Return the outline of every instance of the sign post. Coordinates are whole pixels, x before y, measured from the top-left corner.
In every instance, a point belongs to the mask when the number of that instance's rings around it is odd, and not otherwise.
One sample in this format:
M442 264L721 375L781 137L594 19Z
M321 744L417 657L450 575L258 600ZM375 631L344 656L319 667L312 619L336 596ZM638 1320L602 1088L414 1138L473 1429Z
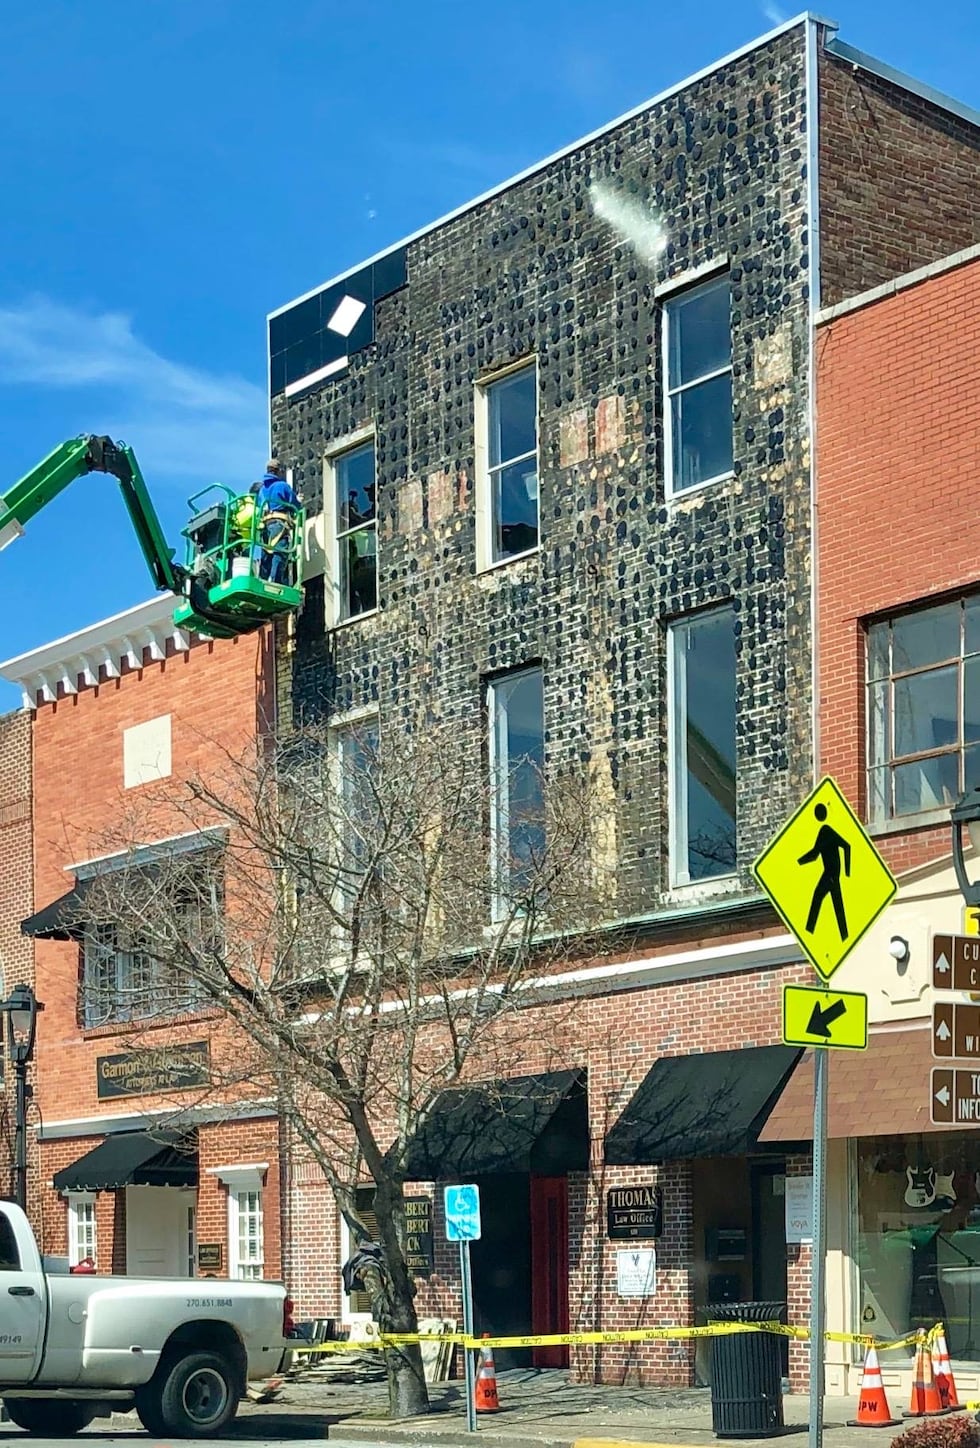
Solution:
M833 779L823 778L753 864L754 875L820 977L827 982L895 894L896 883ZM863 1049L867 1039L867 999L854 994L787 987L784 996L783 1040L814 1049L813 1187L810 1352L810 1406L808 1448L820 1448L823 1433L824 1379L826 1164L828 1079L828 1047Z
M474 1330L471 1270L469 1244L481 1237L481 1226L479 1188L474 1184L444 1186L444 1210L447 1241L459 1242L464 1334L469 1338L473 1338ZM477 1431L475 1399L475 1380L473 1350L467 1346L464 1350L465 1389L468 1432Z

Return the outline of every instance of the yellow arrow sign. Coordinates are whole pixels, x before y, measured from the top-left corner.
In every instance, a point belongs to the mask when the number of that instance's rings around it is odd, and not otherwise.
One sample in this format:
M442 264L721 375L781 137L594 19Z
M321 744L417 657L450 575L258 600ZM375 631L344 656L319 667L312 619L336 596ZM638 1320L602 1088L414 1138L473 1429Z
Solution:
M783 1040L787 1045L818 1046L857 1050L866 1049L868 1030L868 998L864 994L785 985L783 997Z
M892 897L898 886L834 781L826 776L777 834L753 865L754 874L820 976L828 981Z

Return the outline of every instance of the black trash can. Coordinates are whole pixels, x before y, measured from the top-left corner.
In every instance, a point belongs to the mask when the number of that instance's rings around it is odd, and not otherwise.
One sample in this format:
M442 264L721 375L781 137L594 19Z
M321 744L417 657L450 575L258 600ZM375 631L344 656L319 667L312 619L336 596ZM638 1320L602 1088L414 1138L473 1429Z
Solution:
M780 1337L770 1333L745 1332L720 1335L711 1339L711 1394L713 1431L718 1438L764 1437L777 1435L783 1428ZM786 1304L775 1302L711 1303L704 1309L709 1322L748 1322L785 1321Z

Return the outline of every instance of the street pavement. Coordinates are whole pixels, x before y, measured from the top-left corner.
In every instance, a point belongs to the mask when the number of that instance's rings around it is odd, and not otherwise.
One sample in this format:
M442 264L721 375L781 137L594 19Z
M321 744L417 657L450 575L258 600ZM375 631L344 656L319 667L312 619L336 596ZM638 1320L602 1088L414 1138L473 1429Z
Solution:
M666 1448L705 1448L718 1442L711 1430L710 1393L705 1389L668 1390L570 1384L565 1371L516 1370L497 1374L501 1411L479 1417L477 1435L487 1448L570 1448L583 1440L611 1440L615 1443L659 1444ZM454 1382L430 1388L434 1411L424 1418L392 1422L387 1419L387 1394L383 1384L342 1385L307 1378L288 1382L279 1398L265 1405L243 1404L236 1422L224 1440L259 1447L287 1443L293 1448L321 1445L326 1437L335 1448L394 1445L404 1448L467 1448L474 1440L467 1432L462 1384ZM876 1442L887 1445L901 1429L848 1429L844 1423L856 1413L856 1399L827 1398L825 1408L827 1448L872 1448ZM133 1415L118 1415L111 1420L100 1420L80 1437L86 1448L103 1444L123 1448L151 1442ZM798 1448L805 1448L809 1401L803 1396L784 1397L785 1436ZM0 1448L14 1448L7 1438L27 1439L14 1428L0 1427ZM738 1439L743 1448L762 1448L773 1439ZM168 1439L166 1448L196 1448L193 1443ZM56 1440L31 1439L31 1448L46 1448ZM892 1414L899 1417L904 1403L891 1402Z

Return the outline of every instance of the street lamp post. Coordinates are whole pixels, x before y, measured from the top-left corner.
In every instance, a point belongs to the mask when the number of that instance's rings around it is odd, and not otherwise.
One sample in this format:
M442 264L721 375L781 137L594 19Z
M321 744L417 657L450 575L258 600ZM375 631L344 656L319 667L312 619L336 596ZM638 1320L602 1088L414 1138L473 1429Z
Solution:
M952 848L952 859L959 889L968 908L980 910L980 878L975 882L971 882L967 874L964 855L963 830L965 826L975 853L980 857L980 787L974 787L964 793L951 810Z
M37 1000L31 987L22 983L14 987L8 999L0 1002L0 1011L6 1014L6 1033L7 1057L13 1063L15 1078L14 1201L25 1210L27 1206L27 1105L29 1090L26 1073L34 1051L37 1015L44 1008Z

